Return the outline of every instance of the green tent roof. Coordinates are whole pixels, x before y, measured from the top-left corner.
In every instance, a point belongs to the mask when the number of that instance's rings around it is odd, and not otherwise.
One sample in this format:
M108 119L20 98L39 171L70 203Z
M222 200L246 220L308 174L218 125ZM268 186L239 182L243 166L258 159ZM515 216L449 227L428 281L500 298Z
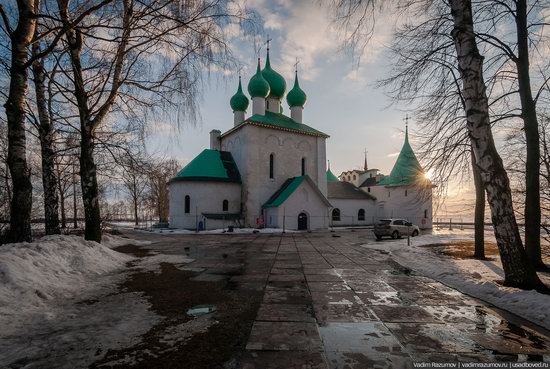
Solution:
M400 153L392 170L389 176L385 176L378 184L379 185L391 186L408 185L414 184L421 180L424 180L424 172L409 143L408 136L408 129L406 129L405 141Z
M229 152L207 149L205 149L179 172L170 182L181 181L205 181L228 182L241 183L241 179L240 174L231 154Z
M329 167L326 173L328 183L329 182L338 182L339 180L332 172Z
M284 115L283 114L266 111L264 115L256 114L249 117L246 121L254 123L271 128L293 131L316 136L330 137L324 133L306 125L301 123L299 123Z
M278 191L274 193L271 197L263 206L264 208L277 207L283 204L288 198L299 186L305 179L305 176L300 176L298 177L290 178L286 180Z

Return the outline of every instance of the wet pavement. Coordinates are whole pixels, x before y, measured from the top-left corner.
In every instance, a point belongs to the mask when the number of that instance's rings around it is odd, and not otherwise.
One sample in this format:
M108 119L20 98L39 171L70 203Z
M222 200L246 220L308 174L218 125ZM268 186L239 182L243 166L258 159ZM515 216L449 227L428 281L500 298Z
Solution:
M244 351L239 353L233 366L245 369L316 369L411 368L413 362L439 362L550 361L550 333L520 318L457 291L429 278L417 275L395 263L388 254L365 248L360 245L371 240L370 232L339 232L337 238L331 233L297 233L281 235L148 235L139 237L163 242L147 247L158 252L188 255L196 260L185 267L197 273L196 280L226 280L228 289L264 293Z

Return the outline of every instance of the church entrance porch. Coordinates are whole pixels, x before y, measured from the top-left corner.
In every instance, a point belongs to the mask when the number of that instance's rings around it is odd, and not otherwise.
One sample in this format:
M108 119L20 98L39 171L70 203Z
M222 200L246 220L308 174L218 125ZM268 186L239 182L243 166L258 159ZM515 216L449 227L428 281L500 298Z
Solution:
M298 230L307 230L308 228L308 217L306 213L303 212L298 215Z

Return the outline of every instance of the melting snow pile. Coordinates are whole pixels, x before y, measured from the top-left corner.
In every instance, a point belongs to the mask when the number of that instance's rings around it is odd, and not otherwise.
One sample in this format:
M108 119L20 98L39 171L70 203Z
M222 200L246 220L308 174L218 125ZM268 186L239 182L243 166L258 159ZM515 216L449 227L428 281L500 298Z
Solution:
M44 237L32 243L22 243L10 244L0 247L0 325L5 327L23 319L29 313L46 313L45 305L54 304L56 300L74 297L91 288L94 280L121 267L133 257L109 249L109 238L105 245L90 241L86 241L77 236L54 235Z

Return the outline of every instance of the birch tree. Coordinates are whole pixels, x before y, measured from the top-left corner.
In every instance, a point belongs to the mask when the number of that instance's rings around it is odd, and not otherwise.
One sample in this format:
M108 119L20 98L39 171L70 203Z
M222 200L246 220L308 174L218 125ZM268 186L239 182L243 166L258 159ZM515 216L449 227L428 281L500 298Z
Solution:
M17 24L13 28L6 10L0 4L0 14L3 20L4 29L10 39L11 53L10 80L9 93L5 104L8 132L8 156L7 160L12 182L12 195L11 199L9 240L13 242L32 241L31 221L32 199L32 187L26 155L25 106L28 87L27 63L29 59L29 48L36 28L36 15L39 5L38 0L17 0Z

